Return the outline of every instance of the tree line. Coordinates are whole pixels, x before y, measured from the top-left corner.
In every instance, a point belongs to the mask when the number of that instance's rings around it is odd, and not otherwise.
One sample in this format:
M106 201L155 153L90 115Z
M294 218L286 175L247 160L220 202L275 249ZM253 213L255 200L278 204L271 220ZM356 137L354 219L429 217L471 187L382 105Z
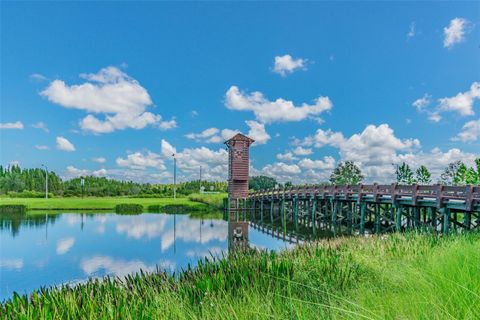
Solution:
M48 171L48 183L50 196L63 196L67 197L80 196L125 196L148 197L173 197L174 184L164 184L139 183L131 181L122 181L103 177L85 176L63 181L54 171ZM43 197L45 190L45 170L38 168L21 169L17 164L6 168L0 165L0 194L7 194L12 197ZM475 160L474 167L469 167L461 161L452 162L444 170L437 183L448 185L480 185L480 158ZM322 184L351 185L361 183L365 178L360 168L352 161L341 162L333 171L329 180ZM395 167L396 182L400 184L421 184L425 185L435 183L429 170L423 165L415 169L403 162ZM228 186L227 181L205 181L195 180L176 184L176 193L181 196L199 192L201 187L206 191L227 192ZM292 182L280 183L273 177L263 176L250 177L249 189L258 190L278 187L282 188L293 186ZM84 185L80 184L83 177Z
M162 184L140 183L129 181L123 181L101 177L88 176L75 178L68 180L62 180L60 176L53 171L48 171L48 188L50 196L63 196L67 197L80 196L127 196L150 197L168 197L173 196L174 184ZM12 197L44 197L45 193L45 181L46 177L45 170L38 168L31 168L23 169L16 165L5 168L0 165L0 194L7 194ZM204 181L197 180L179 183L175 186L177 195L187 195L198 192L202 186L206 191L211 191L226 192L227 188L227 182L209 181ZM81 179L84 178L84 185L82 186Z

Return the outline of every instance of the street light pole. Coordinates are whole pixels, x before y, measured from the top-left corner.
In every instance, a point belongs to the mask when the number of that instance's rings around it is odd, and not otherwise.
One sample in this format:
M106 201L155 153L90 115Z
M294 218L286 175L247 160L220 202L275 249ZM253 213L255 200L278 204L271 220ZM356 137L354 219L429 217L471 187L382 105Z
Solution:
M174 155L174 199L176 199L176 159Z
M199 181L200 186L200 193L202 193L202 166L200 166L200 174L199 176L200 182Z
M46 178L45 183L45 199L48 199L48 170L47 165L46 167L43 163L41 166L45 168L45 180Z
M85 181L83 175L81 178L81 182L82 196L82 200L84 197L84 189Z

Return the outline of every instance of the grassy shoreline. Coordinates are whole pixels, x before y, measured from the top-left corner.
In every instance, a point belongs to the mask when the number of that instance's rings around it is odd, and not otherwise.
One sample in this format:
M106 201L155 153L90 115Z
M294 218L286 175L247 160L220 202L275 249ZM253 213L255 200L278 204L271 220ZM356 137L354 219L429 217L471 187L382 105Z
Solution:
M94 197L78 198L74 197L68 198L53 198L49 199L37 198L0 198L0 205L26 205L28 211L55 210L70 210L75 211L84 210L113 211L116 205L123 204L138 204L143 206L144 210L148 210L148 206L157 206L160 208L172 208L176 207L191 211L201 211L218 210L218 198L223 197L223 195L212 195L214 196L201 195L190 198L142 198L120 197ZM198 199L203 201L196 201Z
M122 280L107 278L103 281L93 280L73 288L68 287L45 290L28 298L16 296L0 305L0 314L7 318L92 319L107 318L138 319L142 318L169 319L269 319L273 318L286 319L438 319L451 318L476 319L480 317L480 310L476 303L480 297L480 233L472 233L467 235L439 236L412 234L396 234L380 237L358 238L341 238L309 244L280 254L251 252L244 254L232 254L227 258L212 262L203 261L197 268L187 270L176 279L161 272L150 274L138 274Z

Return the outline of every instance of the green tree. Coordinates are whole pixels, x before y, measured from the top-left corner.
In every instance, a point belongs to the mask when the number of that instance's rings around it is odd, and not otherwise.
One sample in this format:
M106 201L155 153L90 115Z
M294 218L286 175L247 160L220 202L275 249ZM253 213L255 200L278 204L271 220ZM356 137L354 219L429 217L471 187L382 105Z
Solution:
M273 188L278 184L276 180L274 178L266 176L255 176L250 178L249 183L249 189L252 189L256 191L266 189Z
M476 185L480 185L480 158L477 158L475 161L475 166L469 169L469 174L467 183L470 184Z
M462 163L459 167L454 178L454 184L459 185L476 185L480 184L480 167L479 165L480 159L476 159L475 162L475 167L471 167L469 168L464 164Z
M480 184L480 158L476 158L474 166L469 168L467 165L460 161L453 162L448 165L445 169L441 176L441 183L452 185L465 185L469 184L476 185Z
M409 165L404 162L402 165L396 167L396 177L397 183L410 185L415 183L415 179L413 171L410 167Z
M467 182L469 174L469 170L467 166L463 163L461 163L457 169L457 170L454 175L453 184L456 185L463 185L467 184Z
M345 162L341 162L334 170L330 177L330 183L338 185L354 185L360 183L364 178L359 167L352 161L347 161Z
M451 185L454 184L455 177L460 166L461 166L462 162L460 161L455 161L457 162L452 162L448 164L444 171L441 175L440 179L440 183L447 185Z
M422 165L416 171L415 180L416 178L417 183L421 184L426 185L430 184L432 180L431 178L431 174L426 167Z
M24 190L25 184L20 174L15 172L7 175L3 177L0 183L0 187L2 191L6 193L10 191L16 192L20 192Z

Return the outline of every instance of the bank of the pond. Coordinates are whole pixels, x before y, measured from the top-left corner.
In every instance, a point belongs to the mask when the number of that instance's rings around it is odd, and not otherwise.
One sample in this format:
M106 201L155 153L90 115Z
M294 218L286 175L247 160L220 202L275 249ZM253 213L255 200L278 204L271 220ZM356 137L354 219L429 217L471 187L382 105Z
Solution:
M179 198L175 199L169 198L142 198L120 197L99 197L77 198L73 197L69 198L53 198L49 199L35 198L0 198L0 206L25 205L28 210L38 211L49 210L70 210L74 211L83 210L96 210L115 211L116 206L121 205L138 205L142 206L144 211L154 211L158 212L165 211L187 211L189 212L218 210L216 197L202 196L201 201L196 201L197 198Z
M45 290L28 298L18 296L0 305L0 312L4 318L28 318L83 319L113 318L140 319L144 318L175 319L272 319L320 319L324 318L377 319L441 319L445 318L476 319L480 318L480 310L477 303L480 297L480 234L473 233L468 235L439 237L413 234L363 238L342 238L311 244L279 254L250 252L243 255L236 255L213 263L205 262L193 270L188 270L176 279L161 273L128 277L123 283L119 280L91 281L73 288Z

